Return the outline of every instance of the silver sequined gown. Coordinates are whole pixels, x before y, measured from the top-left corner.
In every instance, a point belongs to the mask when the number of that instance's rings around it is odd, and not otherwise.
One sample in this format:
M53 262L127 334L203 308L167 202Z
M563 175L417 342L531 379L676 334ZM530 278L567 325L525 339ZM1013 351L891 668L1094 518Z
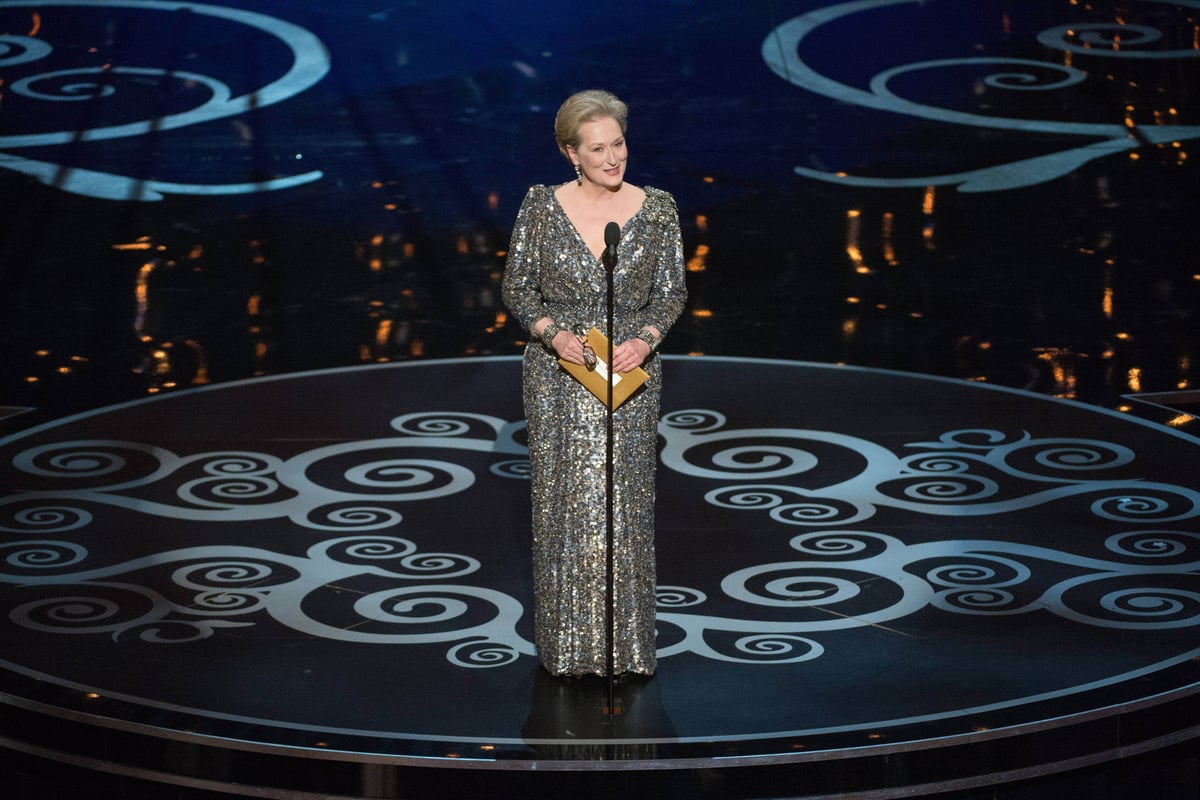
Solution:
M606 674L606 430L604 405L568 374L538 341L531 341L524 352L523 389L532 476L533 573L535 600L535 642L542 665L554 675ZM614 672L650 674L656 669L655 620L654 486L661 379L659 359L653 357L643 367L651 376L645 386L614 414ZM591 253L557 201L553 187L537 185L528 190L514 226L503 282L504 303L526 330L539 318L550 316L564 329L606 327L606 269ZM686 294L678 213L672 196L648 186L643 207L622 229L614 282L614 345L635 335L642 326L653 326L665 334L683 310Z

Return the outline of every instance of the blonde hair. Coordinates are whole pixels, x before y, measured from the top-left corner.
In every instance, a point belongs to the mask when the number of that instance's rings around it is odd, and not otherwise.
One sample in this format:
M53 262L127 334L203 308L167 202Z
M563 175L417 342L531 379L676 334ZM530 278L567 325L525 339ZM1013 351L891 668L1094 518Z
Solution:
M567 148L577 149L580 143L580 127L585 123L605 118L613 118L618 124L623 134L627 130L628 108L626 104L610 92L598 89L590 89L573 94L560 107L556 115L554 124L556 140L561 153L569 159Z

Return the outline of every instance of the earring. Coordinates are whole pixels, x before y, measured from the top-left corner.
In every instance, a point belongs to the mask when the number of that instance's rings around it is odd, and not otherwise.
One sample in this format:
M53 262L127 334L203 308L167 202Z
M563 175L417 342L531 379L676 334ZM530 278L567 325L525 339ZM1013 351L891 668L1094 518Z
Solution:
M582 172L581 168L579 164L574 164L574 168L577 176L577 184L582 186Z

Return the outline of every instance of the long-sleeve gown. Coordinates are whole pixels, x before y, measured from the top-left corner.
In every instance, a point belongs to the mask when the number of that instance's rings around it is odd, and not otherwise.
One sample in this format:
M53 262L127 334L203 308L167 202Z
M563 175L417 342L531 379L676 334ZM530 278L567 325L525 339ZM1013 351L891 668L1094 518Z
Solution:
M523 361L523 396L531 466L535 645L542 665L553 675L606 674L606 430L604 405L572 377L538 341L529 342ZM654 510L661 367L656 357L643 364L650 380L614 413L614 673L652 674L656 670ZM503 282L504 303L527 331L537 319L550 316L564 329L606 327L607 273L602 261L594 257L555 197L554 188L540 185L529 189L514 225ZM643 206L622 228L614 279L614 345L635 335L642 327L653 326L665 335L684 308L686 293L678 214L672 195L647 186Z

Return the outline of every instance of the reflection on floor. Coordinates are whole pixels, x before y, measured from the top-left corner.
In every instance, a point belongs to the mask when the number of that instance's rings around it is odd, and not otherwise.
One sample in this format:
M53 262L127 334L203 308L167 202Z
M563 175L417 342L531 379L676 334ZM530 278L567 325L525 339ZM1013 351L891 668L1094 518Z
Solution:
M551 137L552 113L569 91L601 83L631 102L630 180L674 192L683 218L691 301L665 346L674 379L664 421L662 537L663 584L663 673L640 693L640 734L593 738L603 763L699 758L678 787L647 769L569 784L573 792L658 785L661 797L832 794L929 784L969 793L972 783L1031 779L1038 766L992 744L1053 718L1040 741L1056 768L1087 768L1079 783L1013 784L1013 792L1134 783L1141 770L1166 770L1164 797L1194 797L1198 770L1190 738L1195 488L1200 229L1195 157L1200 8L1184 0L804 0L693 5L614 2L580 15L544 3L65 0L0 3L0 504L6 613L3 744L122 762L141 779L166 769L156 752L203 762L190 735L259 742L269 753L219 747L199 775L223 779L243 768L291 797L323 785L272 747L311 747L317 733L392 761L379 773L325 754L329 793L392 795L438 775L529 792L522 770L431 770L405 762L488 745L485 761L514 764L579 760L530 710L557 707L529 664L520 473L520 411L510 368L525 339L498 300L508 229L527 185L570 178ZM390 555L451 554L449 583L477 634L400 645L381 606L363 623L359 604L390 598L398 572L353 550L354 462L374 447L415 447L400 418L473 412L465 447L436 485L452 499L471 475L472 502L490 507L487 530L448 501L379 500L377 524L396 524ZM804 450L809 468L749 482L705 466L720 442L754 433L747 446ZM364 705L361 687L389 685L380 645L411 652L409 684L428 690L398 724L386 691ZM61 776L19 755L13 767L43 791ZM330 655L361 683L313 677ZM486 712L463 730L437 726L463 716L455 702ZM287 698L304 697L312 719L283 719ZM1097 752L1129 756L1129 771L1093 764ZM239 578L189 568L231 559ZM767 755L773 769L717 767ZM171 746L156 744L143 725L174 731ZM917 742L953 738L954 758ZM857 756L824 761L814 754L862 747ZM417 451L440 464L444 450L423 440Z

